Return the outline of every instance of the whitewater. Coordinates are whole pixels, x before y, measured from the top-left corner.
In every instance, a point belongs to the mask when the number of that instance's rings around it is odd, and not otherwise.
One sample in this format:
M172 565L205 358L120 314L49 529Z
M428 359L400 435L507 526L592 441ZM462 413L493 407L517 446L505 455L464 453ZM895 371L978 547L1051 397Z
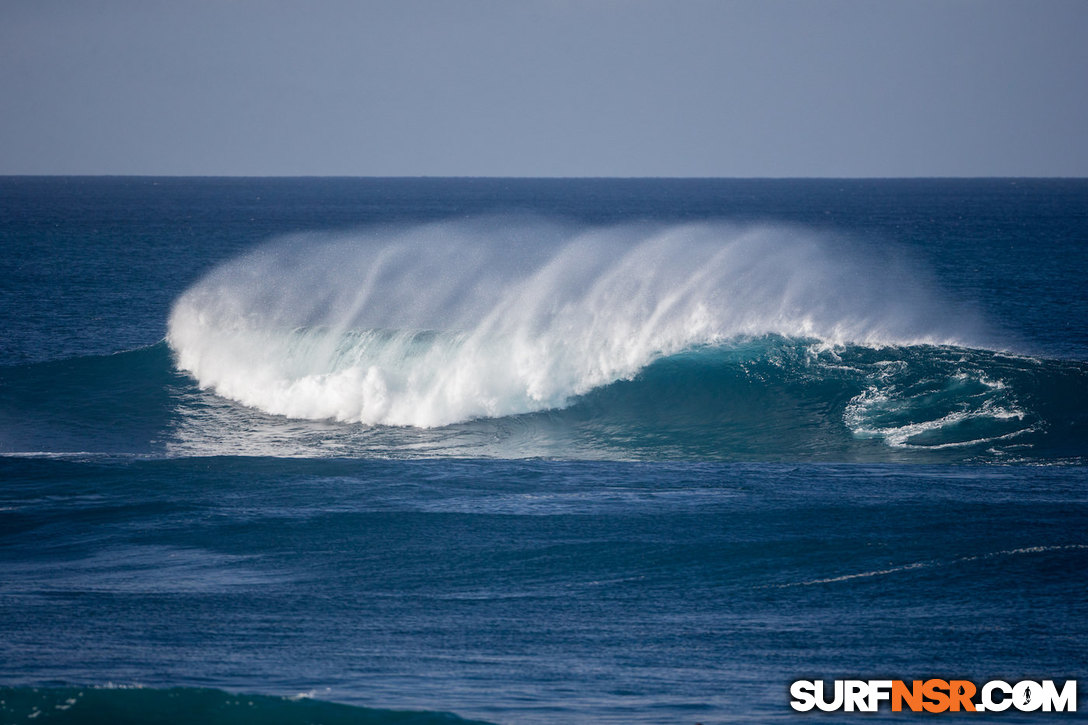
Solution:
M289 417L425 427L565 407L576 396L635 375L654 361L705 346L720 346L770 335L813 342L828 348L847 346L967 345L982 338L980 321L953 312L902 256L873 254L859 245L796 228L712 223L673 225L632 224L600 228L552 224L539 220L492 218L337 234L299 235L274 241L217 268L178 299L170 315L167 339L181 368L218 394L264 411Z
M811 720L789 708L789 684L798 679L1088 679L1088 467L1088 184L1085 180L351 179L25 178L0 180L0 722L323 722L665 725ZM1040 714L1008 712L1002 723L1039 723ZM884 711L880 719L906 723L912 716Z

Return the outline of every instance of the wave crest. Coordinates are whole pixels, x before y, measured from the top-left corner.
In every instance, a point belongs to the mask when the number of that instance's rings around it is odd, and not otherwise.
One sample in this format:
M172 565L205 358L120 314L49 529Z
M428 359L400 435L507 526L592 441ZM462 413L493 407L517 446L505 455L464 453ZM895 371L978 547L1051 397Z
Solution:
M552 222L504 217L342 233L296 235L275 241L217 268L177 299L169 320L168 340L180 368L217 394L268 412L298 418L424 427L564 407L576 396L634 375L656 360L701 346L768 335L815 340L831 345L973 344L980 326L967 314L952 315L918 268L894 252L796 228L715 223L588 228Z

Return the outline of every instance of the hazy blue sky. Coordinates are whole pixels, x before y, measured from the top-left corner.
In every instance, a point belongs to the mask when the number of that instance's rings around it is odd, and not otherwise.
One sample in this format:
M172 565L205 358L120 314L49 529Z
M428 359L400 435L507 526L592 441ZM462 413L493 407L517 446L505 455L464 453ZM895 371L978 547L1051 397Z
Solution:
M1 0L0 10L0 173L604 176L1088 176L1088 0L392 0L385 2L354 0Z

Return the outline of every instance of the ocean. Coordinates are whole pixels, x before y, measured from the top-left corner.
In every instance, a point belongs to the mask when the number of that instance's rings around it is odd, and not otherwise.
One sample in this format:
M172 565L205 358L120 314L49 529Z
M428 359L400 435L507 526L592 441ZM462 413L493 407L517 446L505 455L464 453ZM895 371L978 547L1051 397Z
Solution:
M1082 680L1088 671L1088 179L913 179L857 180L0 177L0 722L721 723L812 719L790 707L792 681L849 679ZM1012 711L942 717L1006 723L1077 719L1078 714ZM867 716L839 711L817 719L844 723ZM883 706L881 721L918 720Z

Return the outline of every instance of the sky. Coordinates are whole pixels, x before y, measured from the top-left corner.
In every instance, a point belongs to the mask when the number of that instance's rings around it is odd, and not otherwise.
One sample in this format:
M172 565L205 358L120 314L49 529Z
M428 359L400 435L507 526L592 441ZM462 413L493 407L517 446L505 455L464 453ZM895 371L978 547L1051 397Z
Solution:
M912 176L1088 176L1088 0L388 0L0 0L0 174L472 176L865 177Z

